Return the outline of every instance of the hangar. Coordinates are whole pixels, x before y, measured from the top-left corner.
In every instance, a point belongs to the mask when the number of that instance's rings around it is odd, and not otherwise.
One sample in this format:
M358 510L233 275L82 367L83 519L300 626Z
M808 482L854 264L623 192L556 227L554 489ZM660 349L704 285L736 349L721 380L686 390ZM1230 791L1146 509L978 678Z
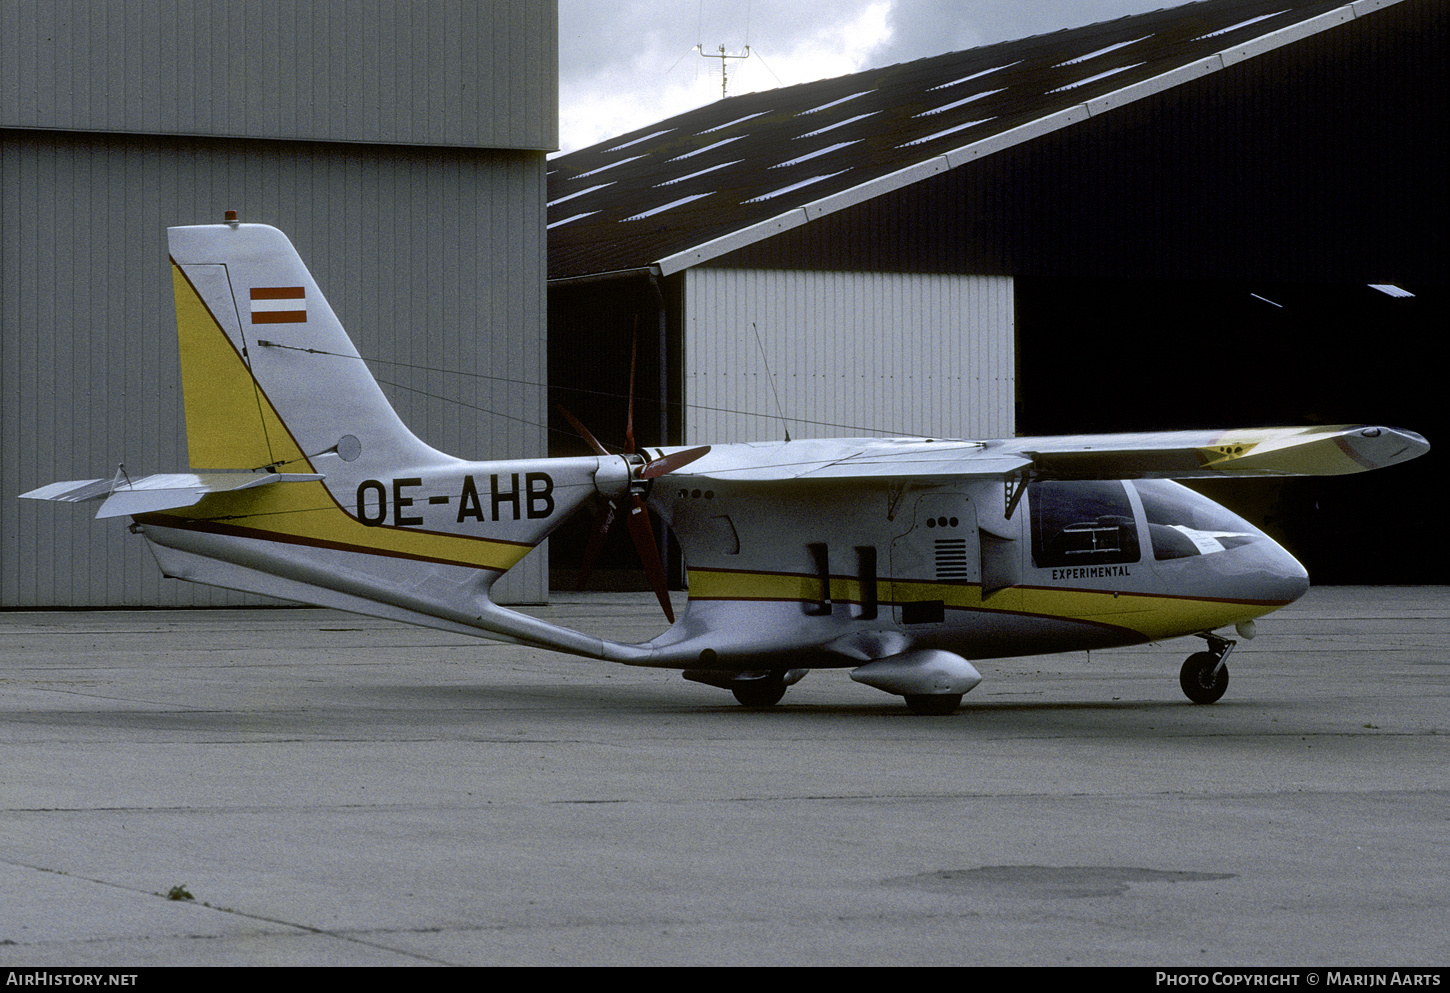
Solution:
M62 513L13 496L50 481L113 474L119 460L138 473L173 471L187 467L166 227L221 220L225 210L286 229L406 420L426 441L445 451L517 458L544 450L545 156L557 139L557 4L551 0L420 0L406 5L244 0L222 4L119 4L105 0L0 0L0 406L0 607L206 605L258 603L258 598L162 579L142 542L84 512ZM546 574L540 559L515 569L511 599L544 599Z
M638 444L684 444L875 433L960 437L1371 420L1414 428L1436 442L1447 421L1429 355L1446 322L1447 11L1439 0L1204 0L1167 10L724 100L549 162L549 392L608 443L622 444L631 377ZM1318 582L1428 582L1447 538L1430 524L1438 462L1432 457L1385 478L1255 483L1211 494L1254 518L1299 554ZM564 583L583 539L553 541L555 584ZM578 453L568 424L554 420L553 454Z

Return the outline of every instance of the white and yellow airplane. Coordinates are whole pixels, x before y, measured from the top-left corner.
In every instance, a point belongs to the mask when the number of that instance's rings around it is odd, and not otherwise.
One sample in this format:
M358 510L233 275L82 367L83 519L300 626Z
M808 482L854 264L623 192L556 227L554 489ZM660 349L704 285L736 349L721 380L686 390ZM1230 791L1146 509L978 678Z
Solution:
M1424 438L1408 431L1364 425L1023 438L981 441L915 438L803 440L609 454L580 427L596 456L470 462L422 444L398 418L289 240L272 226L239 223L169 229L191 472L54 483L22 496L71 502L104 498L97 517L131 516L167 576L615 662L681 670L687 678L729 689L747 706L770 706L810 668L850 668L851 678L903 697L915 713L951 713L981 677L970 660L1103 648L1198 634L1208 645L1184 663L1179 682L1192 701L1209 704L1224 694L1231 639L1214 632L1230 626L1251 637L1253 619L1296 600L1309 586L1304 567L1259 529L1172 479L1355 472L1401 463L1429 450ZM684 550L690 598L682 618L641 645L608 641L498 606L489 595L495 581L575 511L598 499L604 527L623 509L667 615L670 609L651 534L650 511L665 519Z

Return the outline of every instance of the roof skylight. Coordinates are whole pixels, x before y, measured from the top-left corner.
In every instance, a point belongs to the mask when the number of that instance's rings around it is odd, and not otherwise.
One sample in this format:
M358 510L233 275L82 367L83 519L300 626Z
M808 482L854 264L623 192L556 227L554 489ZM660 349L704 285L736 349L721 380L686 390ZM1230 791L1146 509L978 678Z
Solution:
M1199 41L1224 35L1255 23L1279 16L1287 11L1288 9L1269 14L1258 16L1200 36L1192 40Z
M716 149L732 142L737 141L749 135L739 135L718 141L672 158L666 161L673 162L681 160Z
M1069 84L1047 91L1051 93L1062 92L1088 84L1113 75L1146 64L1142 62L1120 67L1101 72Z
M791 166L829 153L857 143L862 139L851 140L834 144L787 161L778 163L768 168L779 168Z
M770 112L767 111L750 114L722 124L703 130L697 133L700 135L712 133L752 119L756 117L762 116Z
M575 180L585 178L639 159L645 157L641 155L637 155L618 160L614 162L596 169L585 172L571 178Z
M605 150L607 152L615 152L669 133L674 130L673 128L657 131L624 143L617 145Z
M960 84L1015 65L1020 64L1021 60L1018 61L980 71L964 77L934 86L929 88L928 92L946 88Z
M671 185L695 178L720 169L739 164L742 160L733 160L733 161L717 164L695 172L682 176L676 177L653 185L656 188L667 185Z
M981 92L965 98L913 115L917 117L930 116L956 108L982 98L990 96L1004 91L1003 89L999 89Z
M867 90L858 92L800 112L797 116L803 116L815 113L838 105L857 98L873 91L874 90Z
M713 195L713 192L691 195L678 199L648 210L622 219L624 221L635 221L656 215L679 206Z
M615 184L611 183L598 184L557 198L548 202L545 206L550 207L574 198L605 188Z
M795 140L802 138L808 138L817 136L839 127L845 126L860 120L873 116L880 111L873 111L851 117L819 129L797 136Z
M553 222L546 225L546 230L550 230L598 213L598 211L590 211L573 215Z
M1058 63L1053 67L1060 67L1078 64L1116 50L1124 48L1142 41L1153 36L1150 34L1139 38L1110 45L1070 60Z
M818 175L781 188L754 198L743 201L745 203L752 203L765 201L773 198L834 177L840 175L849 170L843 170L833 173Z
M907 147L926 143L953 133L959 132L994 119L990 117L988 118L966 122L901 144L895 147Z

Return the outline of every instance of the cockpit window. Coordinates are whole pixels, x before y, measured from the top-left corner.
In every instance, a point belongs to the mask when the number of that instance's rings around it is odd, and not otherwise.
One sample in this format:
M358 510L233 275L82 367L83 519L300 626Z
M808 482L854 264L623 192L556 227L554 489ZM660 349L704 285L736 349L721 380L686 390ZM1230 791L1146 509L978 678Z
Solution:
M1227 509L1177 483L1166 480L1142 479L1134 482L1143 504L1155 558L1160 561L1218 552L1255 540L1263 534Z
M1031 512L1033 556L1038 567L1047 567L1136 562L1140 556L1139 543L1133 513L1123 483L1116 481L1039 481L1031 484L1028 491Z

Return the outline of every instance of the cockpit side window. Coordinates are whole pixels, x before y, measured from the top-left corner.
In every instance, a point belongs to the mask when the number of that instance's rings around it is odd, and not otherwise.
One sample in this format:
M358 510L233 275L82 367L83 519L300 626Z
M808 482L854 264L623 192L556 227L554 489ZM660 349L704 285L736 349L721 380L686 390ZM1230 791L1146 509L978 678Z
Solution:
M1137 562L1141 556L1133 510L1121 481L1084 481L1040 481L1030 484L1028 492L1031 513L1033 558L1038 567L1049 567Z
M1143 506L1155 559L1162 561L1220 552L1258 539L1263 534L1227 509L1180 485L1167 480L1143 479L1134 482Z

